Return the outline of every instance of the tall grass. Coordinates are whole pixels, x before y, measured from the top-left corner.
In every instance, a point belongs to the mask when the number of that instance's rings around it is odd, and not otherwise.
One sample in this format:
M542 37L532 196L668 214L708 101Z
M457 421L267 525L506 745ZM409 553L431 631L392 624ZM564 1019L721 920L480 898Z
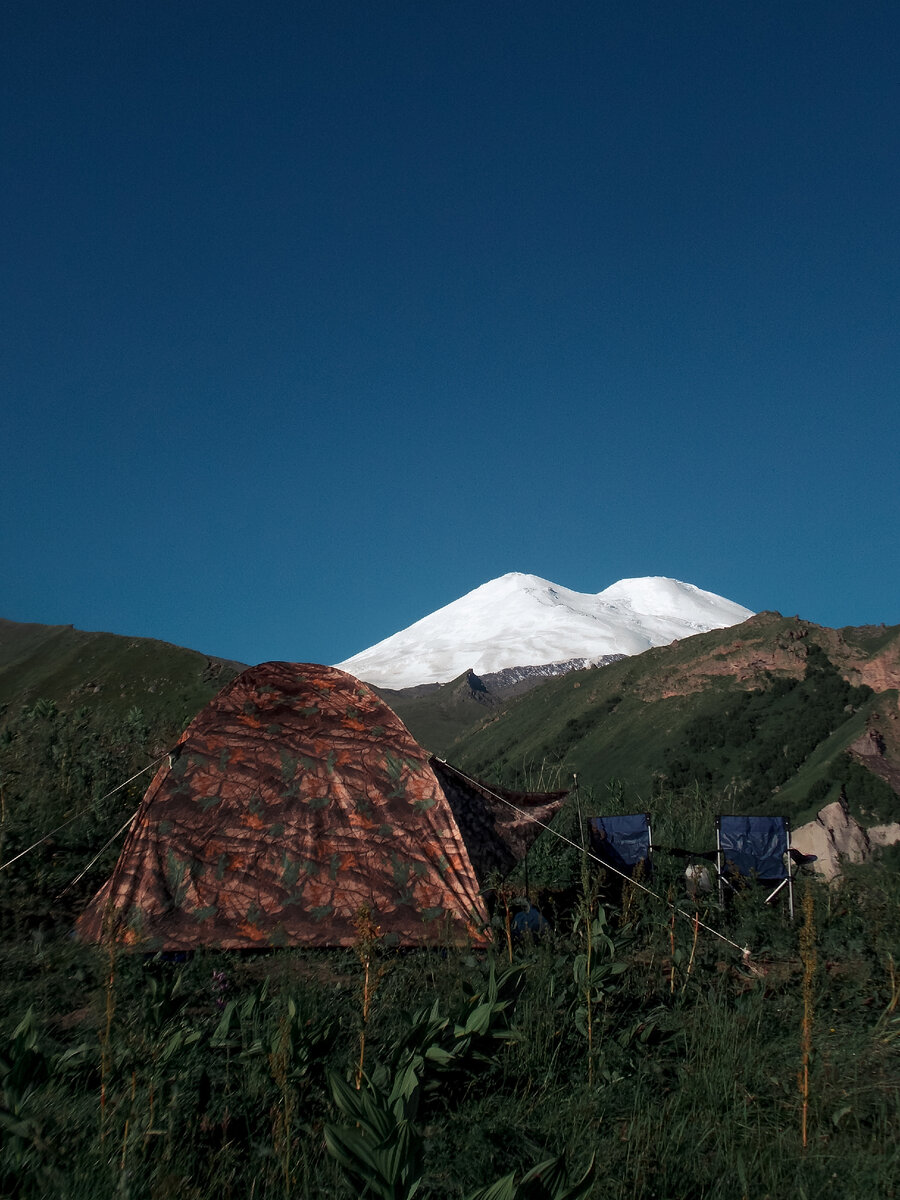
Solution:
M743 1196L890 1197L900 1176L900 1043L896 1021L900 990L892 953L900 939L900 887L895 873L875 866L837 891L809 885L796 926L748 897L725 914L709 912L738 945L751 944L755 970L689 920L670 925L670 911L643 897L626 926L592 899L540 939L513 939L511 976L505 938L494 955L460 950L305 952L291 950L253 957L203 952L178 965L78 946L63 938L7 942L0 984L0 1196L44 1197L330 1198L365 1194L326 1144L326 1126L354 1131L357 1122L339 1109L332 1080L344 1080L356 1096L388 1096L404 1070L417 1102L402 1115L413 1147L417 1198L459 1200L501 1180L510 1196L527 1193L529 1170L561 1154L572 1185L598 1152L587 1195L615 1200L653 1195L728 1198ZM590 974L612 962L624 967L591 983L589 1023L585 1021ZM365 1026L364 1069L357 1092L362 1006Z

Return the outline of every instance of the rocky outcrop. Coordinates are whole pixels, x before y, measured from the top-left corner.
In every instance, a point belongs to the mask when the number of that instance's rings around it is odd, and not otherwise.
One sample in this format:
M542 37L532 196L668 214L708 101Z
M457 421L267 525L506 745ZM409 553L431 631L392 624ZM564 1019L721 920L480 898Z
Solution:
M815 873L830 881L840 875L841 861L862 862L870 855L870 844L866 831L852 818L842 801L836 801L821 810L813 821L793 831L791 839L792 845L803 854L813 854L818 856L813 868Z
M900 725L894 712L887 707L888 696L884 696L885 707L879 711L870 713L865 733L848 746L849 752L858 762L888 785L900 797Z
M896 823L872 827L867 831L852 816L843 802L839 800L828 805L819 812L814 820L792 832L791 840L793 847L804 854L813 854L818 857L812 868L817 875L830 882L839 878L843 862L858 863L866 861L872 856L873 848L900 842L900 824Z
M883 651L873 656L869 660L859 664L859 670L861 681L869 686L876 692L883 692L900 688L900 645L896 642Z
M839 631L770 612L760 612L740 625L718 633L691 640L695 650L689 661L664 667L647 688L646 699L655 698L651 693L655 684L661 697L686 695L706 689L714 679L730 678L747 688L766 687L771 675L803 678L811 645L820 647L843 676L853 685L866 684L878 693L900 689L900 639L895 628L858 627ZM891 702L892 720L900 716L895 697ZM888 644L869 649L873 642L886 640Z
M892 823L884 824L871 827L867 831L870 843L873 847L878 846L878 847L890 845L900 842L900 823L894 822Z
M605 666L625 658L625 654L609 654L591 658L582 657L561 661L535 665L523 665L485 674L481 678L490 691L500 693L517 692L527 690L548 678L594 667Z

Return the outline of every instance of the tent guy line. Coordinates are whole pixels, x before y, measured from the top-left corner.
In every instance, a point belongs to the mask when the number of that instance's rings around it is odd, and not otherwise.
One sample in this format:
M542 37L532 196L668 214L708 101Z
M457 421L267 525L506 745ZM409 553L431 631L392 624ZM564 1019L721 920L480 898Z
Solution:
M73 887L80 881L95 864L101 856L132 824L140 811L140 806L126 820L120 828L112 835L91 860L65 887L54 899L59 900Z
M483 782L475 781L445 760L438 759L442 766L468 784L485 790L495 799L510 808L520 816L548 831L555 837L583 853L592 861L620 876L630 884L658 900L671 910L740 952L745 962L750 960L750 947L742 947L705 922L679 908L643 884L614 867L536 817L486 786ZM104 845L87 865L63 890L59 896L66 894L90 869L101 855L132 823L140 810L140 806ZM88 811L84 808L8 861L0 865L0 871L7 868ZM168 758L171 762L174 751L167 751L99 799L105 800Z
M86 808L79 811L43 836L31 845L0 866L0 870L4 870L42 844L62 829L86 814L90 809ZM150 770L158 766L172 752L166 751L129 778L118 785L93 803L101 803ZM122 831L121 829L111 840L115 839ZM133 820L133 815L123 828ZM91 863L85 870L89 869Z
M687 919L691 924L703 929L741 953L745 963L750 961L750 947L742 947L708 924L681 909L646 886L595 855L535 816L489 788L482 782L474 780L445 760L437 759L444 768L471 786L482 789L522 817L549 832L555 837L583 853L592 861L620 876L630 884L658 900L673 912ZM83 809L59 825L8 861L0 865L0 870L4 870L42 844L55 834L85 814L89 810ZM132 823L140 810L140 805L80 873L60 892L61 897L74 886L94 864L100 856ZM102 797L101 801L107 799L150 770L156 767L168 758L171 766L173 755L181 750L180 746L174 751L166 751Z
M103 940L103 910L114 897L122 901L123 942L148 938L166 949L193 948L199 941L239 949L277 938L275 944L354 944L354 916L362 898L392 916L396 938L408 945L431 941L423 924L443 917L450 932L479 945L491 941L484 888L493 870L507 871L529 851L525 829L543 830L631 884L750 959L750 951L549 825L566 793L521 794L487 786L418 746L398 717L370 687L342 671L317 664L271 662L242 672L192 721L176 744L100 798L103 802L155 767L159 769L136 811L65 890L77 883L121 832L131 829L113 873L76 924L85 940ZM83 815L77 812L1 866L3 871ZM377 812L359 796L380 798ZM254 830L260 842L255 849L246 842ZM165 820L150 819L157 805ZM167 867L159 866L164 841ZM253 883L244 884L253 862Z
M749 947L742 947L711 926L700 920L698 916L687 913L646 886L595 855L585 848L526 811L519 808L504 797L492 791L484 784L471 779L462 772L444 760L438 759L442 766L469 784L477 786L489 792L492 797L511 808L520 815L539 825L559 839L582 853L605 869L614 872L633 886L638 888L662 903L672 911L688 920L691 924L703 929L740 952L745 963L749 963L751 955Z

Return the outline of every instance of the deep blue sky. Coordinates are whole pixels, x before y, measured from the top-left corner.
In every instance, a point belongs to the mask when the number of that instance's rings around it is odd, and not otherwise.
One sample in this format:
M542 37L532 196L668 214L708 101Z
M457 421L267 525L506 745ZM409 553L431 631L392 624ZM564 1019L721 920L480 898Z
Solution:
M0 381L6 435L0 486L0 616L154 637L250 663L271 658L337 662L505 571L522 570L586 592L628 576L672 575L756 609L773 608L829 625L900 622L900 232L900 6L860 2L409 0L233 3L228 0L7 0L0 11L0 129L2 133Z

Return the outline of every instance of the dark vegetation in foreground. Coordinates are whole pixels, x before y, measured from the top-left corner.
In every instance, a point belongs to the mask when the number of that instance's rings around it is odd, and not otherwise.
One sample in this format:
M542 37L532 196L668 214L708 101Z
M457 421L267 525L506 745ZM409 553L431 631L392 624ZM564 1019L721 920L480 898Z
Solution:
M71 919L110 867L115 848L60 900L59 893L137 799L116 793L0 875L3 971L0 977L0 1195L23 1197L341 1197L572 1200L576 1197L893 1197L900 1177L900 970L900 864L896 850L848 876L838 891L802 881L794 925L749 892L723 914L711 900L684 898L680 861L659 854L652 883L664 900L629 890L621 910L602 907L595 878L577 848L543 837L516 878L495 889L495 948L486 954L450 947L424 952L388 952L363 913L355 948L330 951L282 950L256 956L201 951L182 963L78 944L70 936ZM124 779L139 739L110 728L115 754L88 738L65 735L69 720L48 704L21 716L0 762L34 772L66 769L72 790L100 796L111 778ZM655 831L659 843L695 842L706 834L717 799L696 787L667 795ZM537 940L512 938L509 926L525 888L559 896L553 928ZM57 790L48 788L43 805L6 814L7 850L29 844L44 821L61 817ZM579 818L631 805L620 789L582 795L561 814L560 830L579 841ZM727 936L732 946L694 924L695 915Z
M730 936L753 947L752 963L683 919L672 920L650 898L632 902L615 923L588 896L568 923L537 941L506 942L501 904L495 952L477 955L460 950L386 954L363 920L355 951L280 951L258 957L203 952L180 964L80 947L58 932L4 947L0 1068L0 1191L7 1196L259 1197L686 1196L894 1197L900 1170L896 1133L900 1116L900 983L891 953L898 943L896 876L875 870L847 881L838 895L810 885L794 927L747 899L723 924ZM534 1167L562 1157L536 1179L521 1181Z
M838 890L800 881L794 924L749 893L722 913L710 897L685 898L681 860L657 853L653 896L627 891L622 909L606 907L578 849L584 820L598 813L653 808L655 843L709 849L714 842L714 814L732 808L733 780L755 773L750 760L733 758L778 724L793 730L810 675L827 668L813 656L799 682L734 702L718 723L697 724L694 742L648 725L659 746L675 746L690 760L680 786L663 779L649 804L629 787L582 789L555 822L574 847L543 834L514 878L494 888L495 947L489 954L448 947L426 952L389 952L362 913L356 947L332 951L281 950L255 956L201 951L181 964L79 944L71 939L71 922L113 867L120 844L110 840L135 809L151 775L117 787L178 739L194 690L222 686L192 664L170 708L164 683L143 706L116 686L116 705L72 695L71 686L0 711L0 862L7 863L54 829L55 833L0 873L0 1195L22 1197L240 1198L369 1196L393 1200L687 1197L895 1197L900 1191L900 847L848 874ZM554 926L538 939L513 940L509 927L525 893L540 899ZM828 709L858 723L871 700L828 678ZM610 716L635 700L597 696ZM724 934L735 946L694 925L695 916ZM554 708L561 728L582 713ZM606 720L596 719L587 734L602 736Z

